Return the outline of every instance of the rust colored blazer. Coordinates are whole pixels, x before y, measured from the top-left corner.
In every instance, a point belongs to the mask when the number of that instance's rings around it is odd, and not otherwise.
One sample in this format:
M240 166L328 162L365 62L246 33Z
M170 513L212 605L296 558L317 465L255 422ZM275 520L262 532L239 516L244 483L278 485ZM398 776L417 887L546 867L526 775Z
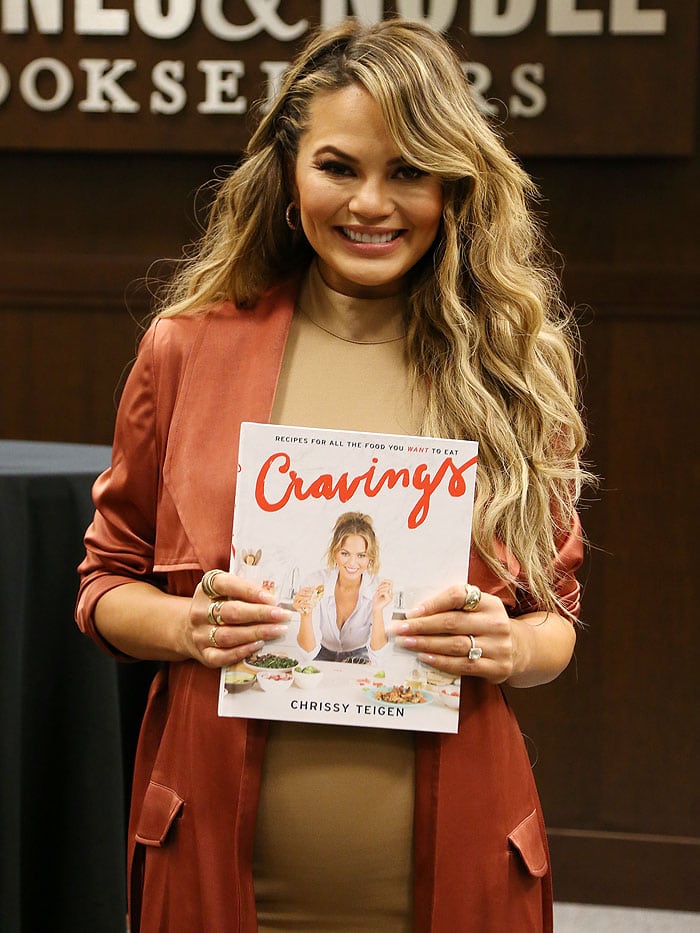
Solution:
M287 283L269 291L254 311L242 311L227 303L204 314L157 320L146 333L124 392L117 420L112 465L94 484L95 518L87 533L76 618L81 629L113 656L120 657L97 633L92 615L96 603L107 590L132 580L146 580L175 594L191 596L205 569L228 566L240 421L269 421L297 286ZM257 926L252 871L253 839L267 724L217 716L218 673L192 661L165 664L152 685L137 754L129 832L130 910L132 933L255 933ZM463 679L459 733L454 735L417 734L416 757L414 933L538 933L552 930L549 858L542 815L521 732L501 690L477 678ZM583 555L577 528L560 544L559 591L571 611L577 612L579 588L573 575ZM474 556L469 580L500 596L513 613L528 610Z

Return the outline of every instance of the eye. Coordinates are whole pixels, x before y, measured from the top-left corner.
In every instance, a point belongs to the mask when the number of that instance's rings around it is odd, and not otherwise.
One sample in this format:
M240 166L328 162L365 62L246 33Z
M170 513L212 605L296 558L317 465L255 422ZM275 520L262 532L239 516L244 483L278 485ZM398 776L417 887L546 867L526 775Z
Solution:
M408 164L404 164L395 169L395 177L401 180L407 180L412 181L427 176L426 172L414 166Z
M350 176L354 175L352 169L346 164L334 159L325 159L316 164L316 168L320 171L327 174L339 177Z

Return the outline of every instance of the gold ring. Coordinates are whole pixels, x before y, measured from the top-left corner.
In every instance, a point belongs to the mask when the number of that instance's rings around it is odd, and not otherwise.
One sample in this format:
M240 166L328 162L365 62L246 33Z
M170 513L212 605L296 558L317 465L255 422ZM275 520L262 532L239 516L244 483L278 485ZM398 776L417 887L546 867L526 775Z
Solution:
M202 577L201 584L203 592L211 599L217 599L223 595L216 591L213 586L213 581L216 575L225 572L219 569L213 569L206 572Z
M223 625L224 623L221 617L221 611L224 604L224 600L211 601L208 611L208 620L210 624L218 626Z
M216 638L217 626L213 625L210 631L209 636L209 641L211 645L217 648L221 647L217 644Z
M465 582L465 601L462 607L462 611L469 612L475 610L479 605L481 598L481 590L476 586Z

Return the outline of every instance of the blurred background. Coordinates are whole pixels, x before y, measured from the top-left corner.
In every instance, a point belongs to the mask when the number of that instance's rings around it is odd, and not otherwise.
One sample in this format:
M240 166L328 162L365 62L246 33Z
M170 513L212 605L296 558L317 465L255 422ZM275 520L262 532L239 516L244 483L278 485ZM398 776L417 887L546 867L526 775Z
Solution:
M591 436L588 458L603 481L583 502L582 517L591 546L584 574L584 618L574 662L556 683L531 691L510 691L531 751L548 825L559 901L700 911L699 711L696 684L700 636L696 582L698 507L698 360L700 356L700 157L697 150L698 9L692 0L597 0L496 3L423 3L424 16L459 42L477 96L540 187L542 217L561 264L566 299L575 309L582 336L581 378ZM42 840L69 836L75 819L55 812L62 799L91 812L79 819L89 852L119 837L131 750L149 670L118 672L70 629L81 532L89 517L89 485L109 450L65 447L66 463L54 461L46 444L110 445L120 384L151 306L152 288L194 237L211 196L210 180L236 161L253 124L253 101L265 97L313 22L329 23L350 11L377 18L393 9L415 16L415 4L304 2L218 4L222 14L206 18L194 1L141 5L140 19L127 1L100 3L79 22L60 2L3 4L0 75L0 449L10 459L2 466L3 626L21 649L6 651L3 666L5 785L14 788L4 807L3 911L26 924L43 909L35 896L45 858ZM82 913L64 928L111 930L98 860L88 855L80 867L103 892L81 891ZM70 741L82 750L71 779L76 797L52 797L30 818L29 789L41 797L45 772L63 761ZM39 600L37 579L49 565L56 583L50 597ZM90 769L98 764L112 776L101 782ZM54 852L52 884L61 901ZM105 805L113 826L105 836Z

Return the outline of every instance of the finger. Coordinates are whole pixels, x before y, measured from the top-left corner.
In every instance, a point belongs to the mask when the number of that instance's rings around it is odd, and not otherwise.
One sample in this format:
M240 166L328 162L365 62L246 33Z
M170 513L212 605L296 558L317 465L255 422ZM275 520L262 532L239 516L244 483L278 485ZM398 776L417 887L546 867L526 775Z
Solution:
M205 641L205 647L214 647L218 649L229 650L253 642L266 642L278 639L287 634L288 626L275 624L260 624L256 625L236 626L218 626L205 628L201 635Z
M466 592L464 583L459 583L451 586L434 595L423 600L416 606L406 612L406 617L410 619L455 610L463 610L466 596ZM470 615L498 597L493 597L488 594L482 593L478 608L471 611Z
M391 628L394 635L402 637L429 635L461 636L483 634L487 629L490 622L486 613L476 611L467 613L460 610L452 610L433 614L422 615L416 618L398 621L392 624Z
M227 666L236 664L244 660L255 652L260 650L265 645L265 641L257 641L240 645L233 649L224 649L208 646L202 653L203 664L210 668L220 668Z
M479 660L471 660L467 658L457 658L446 655L436 654L419 654L418 657L421 662L437 669L456 676L470 676L477 677L493 684L500 684L506 681L513 671L506 665L482 656Z
M217 616L221 626L228 626L249 625L253 623L287 623L292 618L292 613L275 605L247 602L235 599L231 599L223 602Z
M472 646L472 641L468 635L452 636L437 635L439 636L417 636L397 637L395 642L399 647L429 655L442 656L456 658L468 658L469 652ZM483 653L485 653L482 642L480 644Z
M213 584L215 591L223 599L238 599L247 602L260 602L268 604L276 602L276 597L270 590L262 588L259 584L234 574L221 571L215 576Z

